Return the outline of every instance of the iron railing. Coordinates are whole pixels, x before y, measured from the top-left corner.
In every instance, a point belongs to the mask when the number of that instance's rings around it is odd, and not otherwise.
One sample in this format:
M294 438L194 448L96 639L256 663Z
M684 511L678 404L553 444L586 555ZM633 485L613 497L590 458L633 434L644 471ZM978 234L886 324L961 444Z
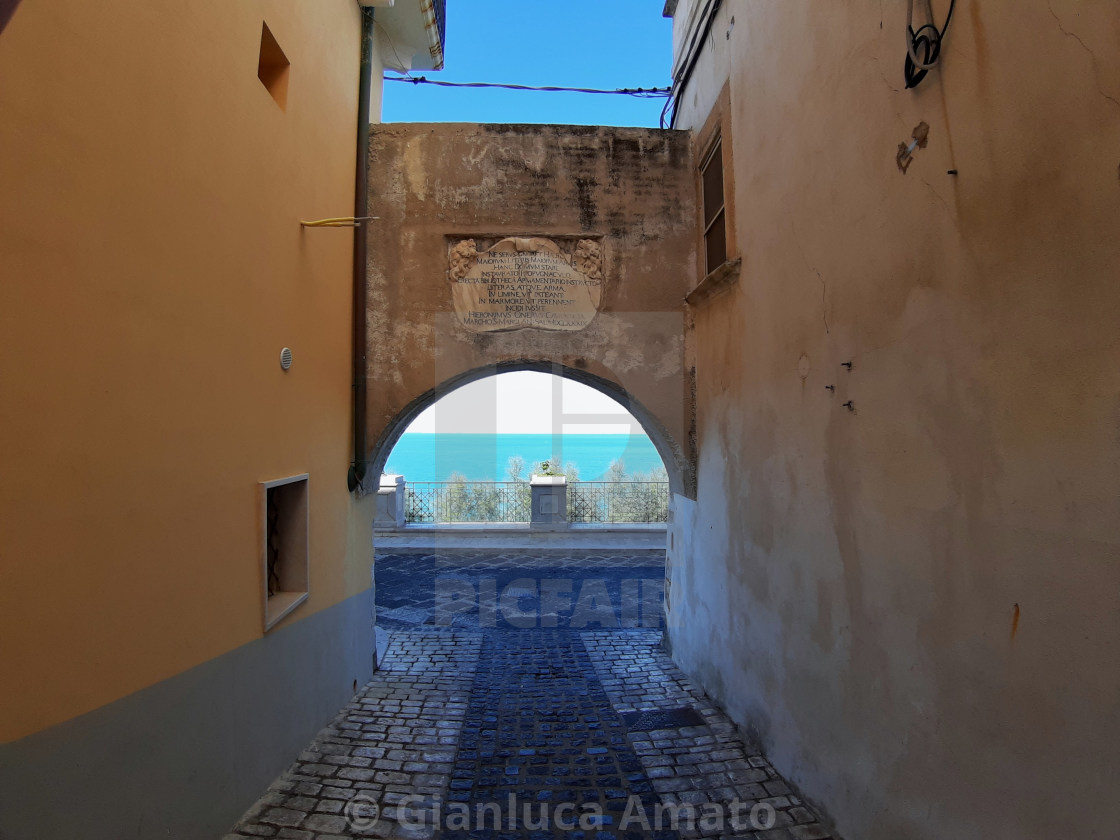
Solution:
M405 489L405 519L407 523L424 524L473 522L529 523L531 510L531 488L527 482L408 482Z
M581 481L567 484L568 521L573 524L664 523L668 519L669 487L668 482L588 482Z
M531 488L528 482L500 482L464 481L460 482L408 482L405 487L405 521L410 524L491 523L529 523L531 518ZM567 484L567 520L573 524L665 523L668 517L669 487L668 482L591 482L578 481Z

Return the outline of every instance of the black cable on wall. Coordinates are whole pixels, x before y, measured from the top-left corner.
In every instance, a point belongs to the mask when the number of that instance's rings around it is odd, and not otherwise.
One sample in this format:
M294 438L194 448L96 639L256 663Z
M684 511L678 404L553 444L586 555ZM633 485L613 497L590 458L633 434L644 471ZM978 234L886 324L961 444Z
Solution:
M908 0L907 37L907 52L904 69L904 74L907 90L916 87L939 60L942 43L953 15L956 0L950 0L950 6L944 25L939 29L932 23L928 23L915 30L913 26L913 12L914 0Z

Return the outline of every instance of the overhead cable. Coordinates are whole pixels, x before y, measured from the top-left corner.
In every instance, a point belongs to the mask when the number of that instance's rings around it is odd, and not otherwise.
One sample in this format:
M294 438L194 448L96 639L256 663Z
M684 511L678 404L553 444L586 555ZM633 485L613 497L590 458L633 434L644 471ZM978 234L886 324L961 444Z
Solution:
M634 88L602 89L556 86L533 86L516 84L477 82L455 82L429 79L423 76L384 76L385 81L391 81L459 88L493 88L539 92L572 92L576 93L626 95L642 98L654 98L669 97L672 88Z

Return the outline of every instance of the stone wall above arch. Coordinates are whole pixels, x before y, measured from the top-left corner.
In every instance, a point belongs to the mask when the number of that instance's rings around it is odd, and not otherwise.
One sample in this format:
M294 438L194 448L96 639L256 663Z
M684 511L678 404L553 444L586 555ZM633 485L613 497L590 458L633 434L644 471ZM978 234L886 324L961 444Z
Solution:
M677 492L693 495L695 423L685 342L684 296L695 285L696 253L695 181L688 133L647 129L567 126L443 124L391 124L371 127L370 204L368 282L368 435L373 481L404 423L444 391L487 373L518 369L554 370L598 388L629 406L661 451Z

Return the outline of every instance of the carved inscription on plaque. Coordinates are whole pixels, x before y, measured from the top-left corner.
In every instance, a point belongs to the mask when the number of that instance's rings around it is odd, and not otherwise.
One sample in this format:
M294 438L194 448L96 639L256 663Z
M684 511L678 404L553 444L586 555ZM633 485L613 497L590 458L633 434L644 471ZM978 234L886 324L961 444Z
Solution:
M475 240L461 240L450 249L448 274L451 281L455 312L461 324L469 330L483 332L529 328L574 331L587 327L595 316L601 301L602 267L601 249L598 241L587 239L574 242L569 254L550 238L503 238L487 250L477 251Z

